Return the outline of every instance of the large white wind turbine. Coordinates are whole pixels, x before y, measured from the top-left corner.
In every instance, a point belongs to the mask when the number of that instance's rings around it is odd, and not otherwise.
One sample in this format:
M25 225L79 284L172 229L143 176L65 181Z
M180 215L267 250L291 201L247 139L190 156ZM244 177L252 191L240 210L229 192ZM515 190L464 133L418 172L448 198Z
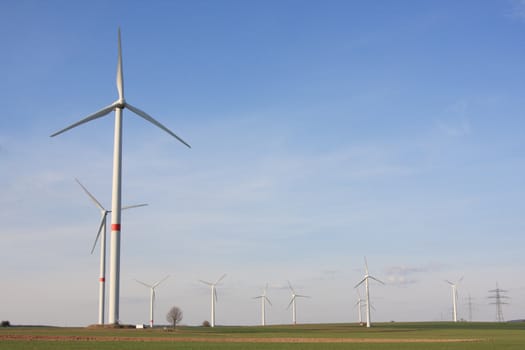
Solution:
M369 274L367 261L366 257L364 258L365 262L365 270L366 272L364 278L353 288L358 288L361 284L365 283L366 303L367 328L371 327L370 308L371 308L369 292L369 279L372 279L382 284L384 284L384 282L383 282Z
M200 282L205 284L211 287L211 327L215 327L215 303L217 300L217 296L216 287L226 276L226 274L224 274L214 283L202 280L199 280Z
M150 319L149 324L150 322L150 328L153 328L154 324L154 306L156 294L155 289L157 287L164 281L169 277L169 275L167 276L161 280L151 285L145 283L141 281L135 279L135 281L149 288L150 288Z
M457 287L459 283L463 280L463 277L461 277L458 281L457 283L450 282L449 280L444 280L450 285L451 285L452 292L453 310L453 321L456 322L457 322L457 306L458 296Z
M107 216L111 211L104 208L100 203L87 189L78 179L75 179L84 191L101 211L101 220L94 243L91 250L92 255L100 236L100 266L99 289L99 313L98 324L104 324L105 298L105 287L106 243L106 228ZM134 205L122 207L122 210L145 206L148 204L140 204L138 205Z
M261 299L261 322L262 326L265 326L266 324L265 311L265 305L267 301L271 306L272 304L267 295L268 284L266 284L266 286L263 291L263 294L258 296L254 297L254 299Z
M191 146L166 127L145 112L129 104L124 98L123 68L122 63L121 37L119 28L118 33L118 57L116 82L118 93L118 100L96 112L73 124L51 135L53 137L73 128L96 119L107 115L111 112L115 110L114 147L112 191L111 239L110 262L110 280L109 303L109 323L114 324L119 322L120 269L121 207L121 182L122 160L122 124L123 110L126 108L168 133L188 147Z
M296 322L296 298L301 298L299 297L306 298L310 298L310 296L296 294L296 293L292 286L290 282L288 280L288 285L290 290L292 294L292 297L290 303L289 303L287 308L291 308L289 307L292 306L292 317L293 323L295 326Z

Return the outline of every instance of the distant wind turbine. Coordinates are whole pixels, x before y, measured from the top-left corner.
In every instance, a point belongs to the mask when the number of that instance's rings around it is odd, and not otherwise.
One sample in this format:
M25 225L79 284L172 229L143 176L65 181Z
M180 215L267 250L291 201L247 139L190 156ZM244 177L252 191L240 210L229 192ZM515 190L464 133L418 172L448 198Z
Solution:
M359 294L359 289L356 289L356 292L358 297L357 301L354 306L357 307L358 311L358 318L359 324L362 324L362 309L364 301L362 298L360 292Z
M456 284L448 280L444 280L450 285L451 285L452 292L453 310L453 321L456 322L457 322L457 308L458 296L457 287L461 282L463 279L463 277L461 277Z
M101 220L94 243L91 250L92 255L100 235L100 256L99 299L99 313L98 324L104 324L105 298L105 289L106 243L106 229L107 215L111 212L103 207L100 203L87 189L78 179L75 179L84 191L100 210L101 212ZM140 204L136 205L122 207L123 210L145 206L148 204Z
M265 303L268 302L271 306L272 304L267 295L268 284L266 284L266 286L264 290L263 289L263 294L258 296L254 297L254 299L261 299L261 322L262 326L265 326L266 324L265 311Z
M362 284L365 283L366 303L367 328L370 328L371 326L370 310L371 308L369 292L369 279L372 279L382 284L384 284L384 282L383 282L369 274L367 261L366 257L364 258L365 264L365 270L366 272L364 278L353 288L356 288Z
M111 239L110 262L110 280L109 303L109 324L115 324L119 322L120 271L121 208L122 160L122 128L123 110L126 108L146 120L165 131L188 147L191 146L166 127L145 112L129 104L124 97L123 69L122 62L121 36L119 27L118 34L118 55L116 83L118 92L118 100L96 112L73 124L51 135L53 137L78 126L91 121L105 116L115 110L114 146L112 192Z
M157 287L164 281L169 277L169 275L167 276L161 280L151 285L145 283L136 279L134 280L140 284L144 285L146 287L150 288L150 319L149 324L150 322L150 328L154 328L154 306L156 295L155 288Z
M293 323L295 326L296 322L296 298L310 298L310 296L296 294L296 293L292 286L290 282L288 280L288 285L290 290L292 294L292 297L290 303L289 303L287 308L291 308L289 307L292 306L292 317Z
M207 285L211 287L211 327L215 327L215 303L217 300L217 296L216 287L226 276L226 274L224 274L214 283L202 280L198 280L202 283Z

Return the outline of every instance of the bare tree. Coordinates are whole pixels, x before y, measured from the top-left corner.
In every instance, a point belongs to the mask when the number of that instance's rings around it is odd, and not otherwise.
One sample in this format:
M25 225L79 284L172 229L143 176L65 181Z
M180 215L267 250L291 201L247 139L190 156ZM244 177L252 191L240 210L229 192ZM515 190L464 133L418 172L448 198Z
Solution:
M178 323L182 320L183 316L183 312L182 311L179 307L175 306L171 308L167 314L166 318L168 322L172 324L173 328L175 328L177 324Z

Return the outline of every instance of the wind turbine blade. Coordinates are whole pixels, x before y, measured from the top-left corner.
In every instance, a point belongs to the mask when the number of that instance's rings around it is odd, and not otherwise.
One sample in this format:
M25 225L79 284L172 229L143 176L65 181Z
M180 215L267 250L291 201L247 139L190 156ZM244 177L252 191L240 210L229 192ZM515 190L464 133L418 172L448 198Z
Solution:
M218 299L216 289L214 288L213 290L215 301L218 302Z
M120 209L123 210L134 208L148 206L148 204L140 204L136 205L132 205L123 207Z
M291 301L288 303L290 304L288 304L286 309L289 309L293 302L295 298L296 297L292 297Z
M364 281L365 283L366 278L367 277L363 278L358 284L356 284L354 288L356 288L362 284Z
M121 32L119 27L118 32L118 57L117 70L116 83L120 102L124 99L123 76L122 58L121 39Z
M143 111L133 106L126 102L125 107L129 109L136 114L141 117L155 125L168 133L174 137L189 148L191 148L191 146L178 136L166 127Z
M445 280L445 282L453 286L454 286L454 283L450 282L449 280Z
M105 221L106 223L106 217L107 213L106 210L102 216L102 218L97 235L91 250L91 254L93 254L95 248L100 235L104 227Z
M292 292L294 295L295 293L295 291L292 286L289 280L288 282L287 280L289 288Z
M369 276L369 278L370 278L384 285L386 284L382 281L372 276Z
M161 284L163 282L171 276L168 275L161 280L154 284L152 287L155 288Z
M259 299L265 297L263 296L255 296L257 297L253 297L253 299Z
M110 105L106 107L105 107L97 112L88 116L81 120L55 133L49 137L53 137L78 126L93 120L104 116L108 114L116 108L116 103L114 103Z
M302 295L295 295L295 297L312 298L310 297L312 296Z
M367 276L369 272L368 268L367 259L365 255L364 259L366 272Z
M214 284L216 285L222 281L226 276L226 274L223 274Z
M136 279L134 279L137 283L141 284L149 288L153 288L153 286L145 283Z
M213 283L202 280L200 280L198 281L209 286L212 286L213 284Z
M269 306L273 306L270 300L270 299L265 296L264 295L265 300L271 305Z
M89 192L85 186L83 186L81 182L76 178L75 179L76 181L81 187L84 191L91 199L97 206L100 210L105 211L105 209L97 199Z

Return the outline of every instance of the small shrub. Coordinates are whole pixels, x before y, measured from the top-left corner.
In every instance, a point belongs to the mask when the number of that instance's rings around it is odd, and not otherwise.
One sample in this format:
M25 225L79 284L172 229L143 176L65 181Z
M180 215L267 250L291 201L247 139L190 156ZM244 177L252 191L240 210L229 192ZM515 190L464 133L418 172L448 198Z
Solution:
M206 320L202 322L202 327L210 327L211 325L209 321Z
M8 321L2 321L1 323L1 327L10 327L10 322Z

